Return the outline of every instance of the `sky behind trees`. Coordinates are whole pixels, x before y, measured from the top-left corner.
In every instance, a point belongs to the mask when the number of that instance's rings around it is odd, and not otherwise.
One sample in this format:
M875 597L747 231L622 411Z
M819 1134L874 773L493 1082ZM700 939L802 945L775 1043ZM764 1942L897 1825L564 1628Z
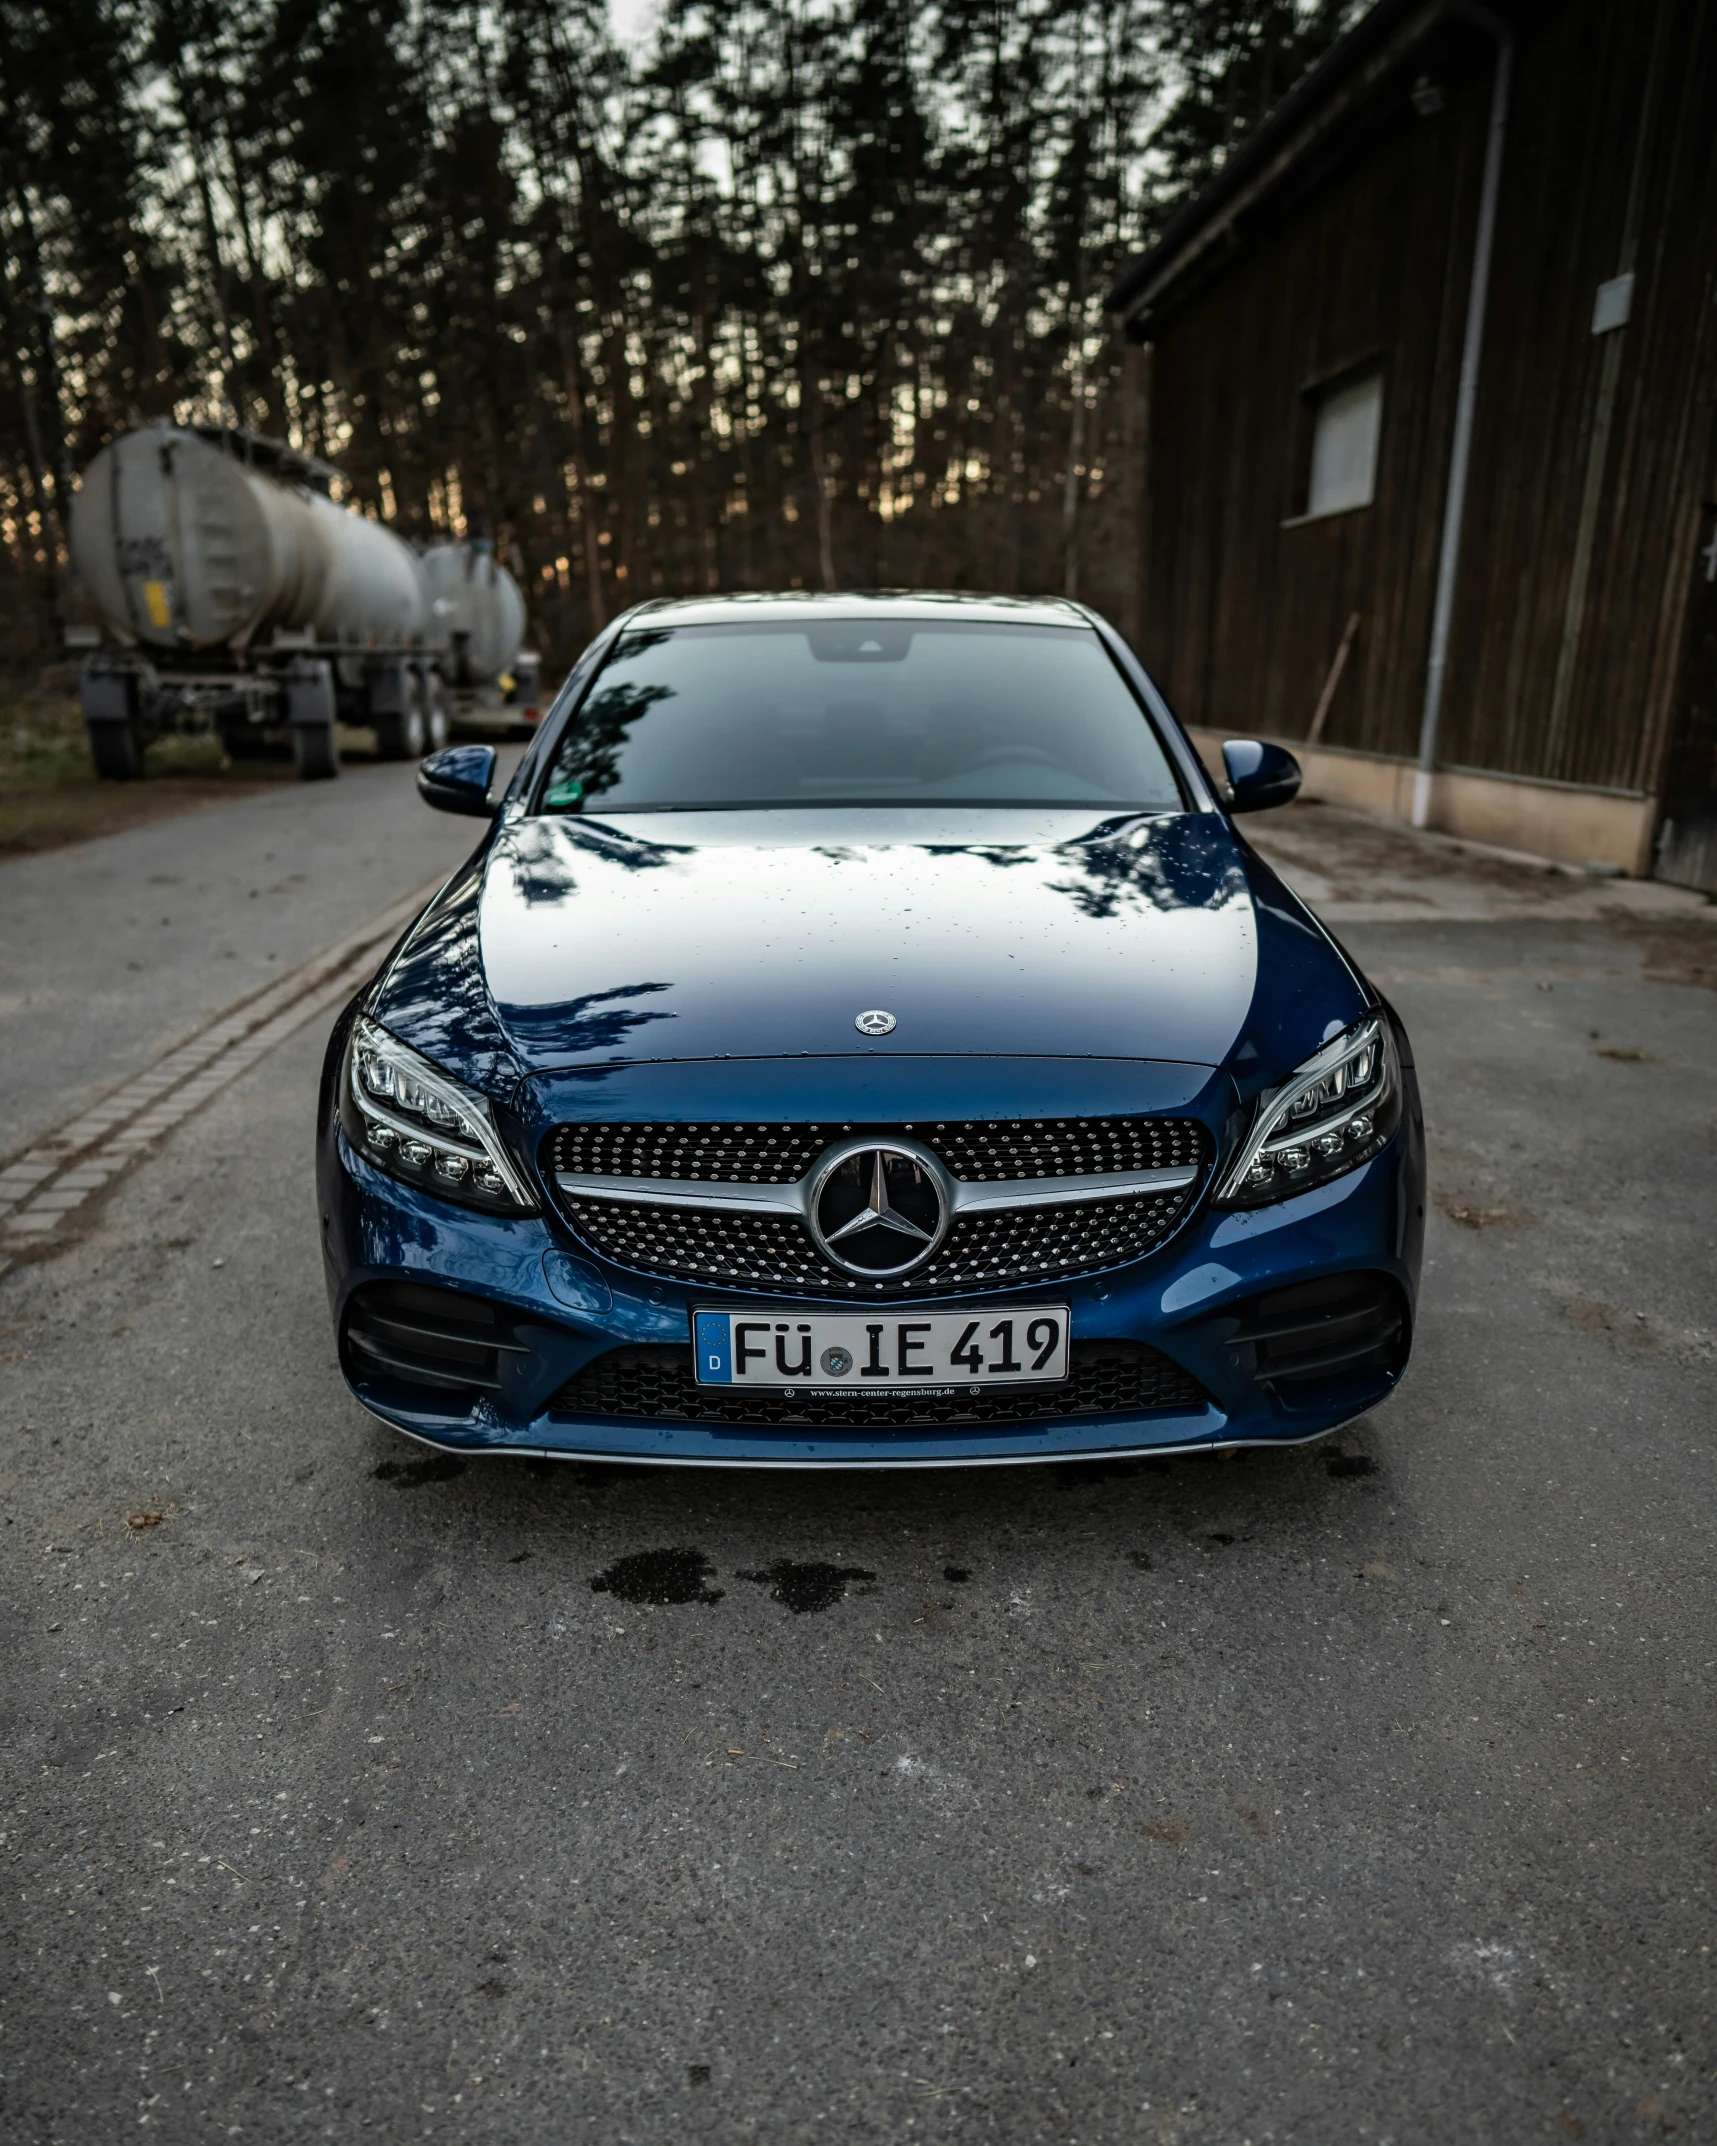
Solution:
M1123 611L1138 453L1138 393L1100 309L1108 279L1357 12L1339 0L634 0L613 17L599 0L0 0L0 664L17 672L52 652L64 588L63 517L77 470L110 434L140 416L246 424L336 461L358 503L414 535L491 534L525 582L537 640L563 661L604 617L643 596L717 587L931 585L1075 591Z

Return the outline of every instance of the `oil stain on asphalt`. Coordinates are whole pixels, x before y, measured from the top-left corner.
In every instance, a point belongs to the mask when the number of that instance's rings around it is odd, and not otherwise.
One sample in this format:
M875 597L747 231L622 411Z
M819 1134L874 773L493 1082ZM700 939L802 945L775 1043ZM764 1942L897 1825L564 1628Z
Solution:
M690 1603L714 1604L722 1599L723 1590L706 1587L705 1583L717 1570L699 1549L679 1547L640 1552L620 1558L590 1581L592 1592L608 1592L618 1599L636 1605L666 1606Z
M783 1559L758 1572L738 1572L734 1576L769 1587L771 1598L797 1615L825 1611L845 1599L849 1583L864 1586L874 1582L876 1574L863 1568L846 1568L822 1562L799 1562Z
M676 1547L639 1552L620 1558L589 1582L593 1592L609 1594L634 1605L667 1606L691 1603L713 1604L723 1599L723 1590L706 1585L717 1569L698 1548ZM738 1573L734 1576L769 1588L770 1597L796 1615L826 1611L847 1598L849 1588L874 1593L875 1573L864 1568L780 1559L761 1571Z

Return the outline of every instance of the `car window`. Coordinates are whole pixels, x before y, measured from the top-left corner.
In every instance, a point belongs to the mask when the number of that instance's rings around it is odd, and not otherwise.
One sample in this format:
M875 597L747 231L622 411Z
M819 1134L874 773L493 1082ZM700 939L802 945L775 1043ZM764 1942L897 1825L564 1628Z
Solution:
M636 811L752 806L851 804L1095 805L1177 810L1183 802L1165 751L1096 633L1087 628L879 619L647 628L624 634L559 743L538 797L539 811Z

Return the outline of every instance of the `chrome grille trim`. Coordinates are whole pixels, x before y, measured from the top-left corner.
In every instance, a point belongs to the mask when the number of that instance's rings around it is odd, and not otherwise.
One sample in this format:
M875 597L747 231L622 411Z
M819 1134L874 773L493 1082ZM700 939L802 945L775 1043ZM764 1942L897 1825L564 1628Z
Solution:
M640 1204L804 1216L815 1172L791 1184L722 1182L596 1176L557 1171L554 1180L563 1192L574 1198L603 1198ZM951 1186L951 1210L955 1217L1027 1207L1059 1206L1181 1189L1196 1182L1201 1172L1194 1166L1143 1171L972 1183L955 1180Z
M954 1181L953 1211L956 1217L1032 1207L1064 1206L1125 1198L1140 1194L1180 1190L1197 1183L1201 1173L1195 1165L1139 1171L973 1183Z
M645 1181L629 1177L590 1176L557 1170L554 1180L563 1193L575 1198L594 1197L636 1204L746 1212L764 1212L802 1217L805 1211L805 1179L786 1184L656 1179Z

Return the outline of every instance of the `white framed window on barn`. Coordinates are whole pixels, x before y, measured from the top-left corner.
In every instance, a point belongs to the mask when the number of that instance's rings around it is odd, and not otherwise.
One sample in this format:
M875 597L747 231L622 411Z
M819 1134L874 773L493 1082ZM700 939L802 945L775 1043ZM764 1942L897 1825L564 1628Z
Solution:
M1366 507L1374 501L1383 401L1384 375L1379 365L1318 387L1310 396L1312 425L1304 504L1297 519L1313 519Z

